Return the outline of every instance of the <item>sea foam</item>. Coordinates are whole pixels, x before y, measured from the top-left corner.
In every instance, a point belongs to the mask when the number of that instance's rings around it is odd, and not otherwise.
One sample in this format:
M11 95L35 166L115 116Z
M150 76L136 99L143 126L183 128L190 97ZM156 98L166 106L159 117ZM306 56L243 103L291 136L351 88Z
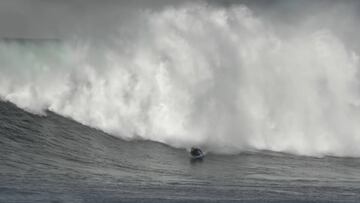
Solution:
M177 147L201 146L215 153L236 153L246 150L269 150L315 156L329 155L344 156L360 156L360 126L359 63L357 54L345 46L341 39L329 30L324 28L302 32L295 32L285 37L278 34L272 26L253 14L251 10L244 6L221 8L204 4L189 4L179 7L168 7L158 11L144 11L140 17L145 23L141 26L129 26L136 34L130 38L113 38L113 46L100 46L80 39L57 42L35 43L0 42L0 97L34 113L44 113L46 109L68 117L84 124L126 139L138 138L162 142Z

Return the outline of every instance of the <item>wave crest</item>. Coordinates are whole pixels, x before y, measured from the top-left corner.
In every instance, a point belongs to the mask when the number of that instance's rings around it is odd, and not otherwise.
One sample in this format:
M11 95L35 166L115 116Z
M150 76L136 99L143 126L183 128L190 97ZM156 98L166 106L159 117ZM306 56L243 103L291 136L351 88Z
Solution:
M244 6L218 8L203 4L194 4L176 8L169 7L159 12L144 12L141 17L145 22L144 26L132 28L138 34L130 39L116 38L112 47L100 46L85 42L37 43L33 44L5 42L0 42L0 97L30 111L40 113L47 109L85 124L126 139L137 137L166 143L178 147L187 147L191 145L201 145L213 152L232 153L250 149L282 151L305 155L315 155L360 156L360 134L359 89L358 56L346 48L340 39L328 30L295 33L286 38L278 36L271 26L255 16Z

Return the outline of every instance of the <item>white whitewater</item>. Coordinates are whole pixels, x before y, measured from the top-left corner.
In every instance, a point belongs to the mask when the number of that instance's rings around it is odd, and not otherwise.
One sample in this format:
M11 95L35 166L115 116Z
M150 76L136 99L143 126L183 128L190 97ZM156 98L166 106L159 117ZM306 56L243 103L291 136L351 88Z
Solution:
M145 23L140 26L133 25L128 27L135 35L127 38L113 38L113 46L103 46L78 40L60 42L32 43L0 42L0 97L34 113L42 113L47 109L103 131L127 139L140 138L163 142L176 147L203 146L210 151L220 153L235 153L245 150L269 150L315 156L329 155L344 156L360 156L360 119L359 62L357 53L346 47L342 40L329 30L324 28L307 32L295 32L285 37L278 35L274 27L257 17L245 6L218 8L204 4L195 4L173 8L166 8L160 11L144 11L140 18Z

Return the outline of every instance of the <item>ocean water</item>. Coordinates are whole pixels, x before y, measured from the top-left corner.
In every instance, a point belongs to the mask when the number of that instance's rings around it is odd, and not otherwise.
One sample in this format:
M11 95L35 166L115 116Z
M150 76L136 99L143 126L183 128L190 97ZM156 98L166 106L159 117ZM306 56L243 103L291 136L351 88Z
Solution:
M48 111L46 116L34 115L24 111L9 103L1 102L0 107L0 202L357 202L360 198L360 158L342 158L330 157L316 158L264 151L258 152L245 152L235 155L218 155L209 152L203 161L192 162L186 150L173 148L160 143L149 141L125 141L58 115Z
M360 44L357 39L358 15L354 2L313 4L309 10L297 8L297 14L286 20L282 20L270 10L297 4L276 2L268 10L256 9L237 3L223 4L203 1L194 3L182 3L154 8L129 8L130 17L119 20L119 24L104 24L117 31L105 36L76 35L59 39L29 39L7 38L0 41L0 202L358 202L360 198L360 87L359 56ZM206 152L205 160L196 162L189 160L188 149L197 145ZM103 17L105 23L117 16L112 15Z

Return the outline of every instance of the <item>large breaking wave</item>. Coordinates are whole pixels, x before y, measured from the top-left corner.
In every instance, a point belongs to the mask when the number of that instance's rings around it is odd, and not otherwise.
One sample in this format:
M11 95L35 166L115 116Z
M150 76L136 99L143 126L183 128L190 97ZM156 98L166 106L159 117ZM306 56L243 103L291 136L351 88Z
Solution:
M78 40L37 43L27 42L2 41L0 45L0 97L32 112L39 113L50 110L106 132L127 139L140 138L162 142L177 147L188 147L192 145L201 145L210 151L222 153L235 153L244 150L272 150L307 155L360 156L360 118L359 63L357 54L347 48L341 40L329 30L322 29L299 33L295 32L286 37L278 36L271 26L252 14L246 6L235 6L227 8L219 8L203 4L193 4L174 8L166 8L160 11L144 11L140 18L145 22L140 26L129 26L130 33L134 33L132 37L112 39L113 44L109 46Z

